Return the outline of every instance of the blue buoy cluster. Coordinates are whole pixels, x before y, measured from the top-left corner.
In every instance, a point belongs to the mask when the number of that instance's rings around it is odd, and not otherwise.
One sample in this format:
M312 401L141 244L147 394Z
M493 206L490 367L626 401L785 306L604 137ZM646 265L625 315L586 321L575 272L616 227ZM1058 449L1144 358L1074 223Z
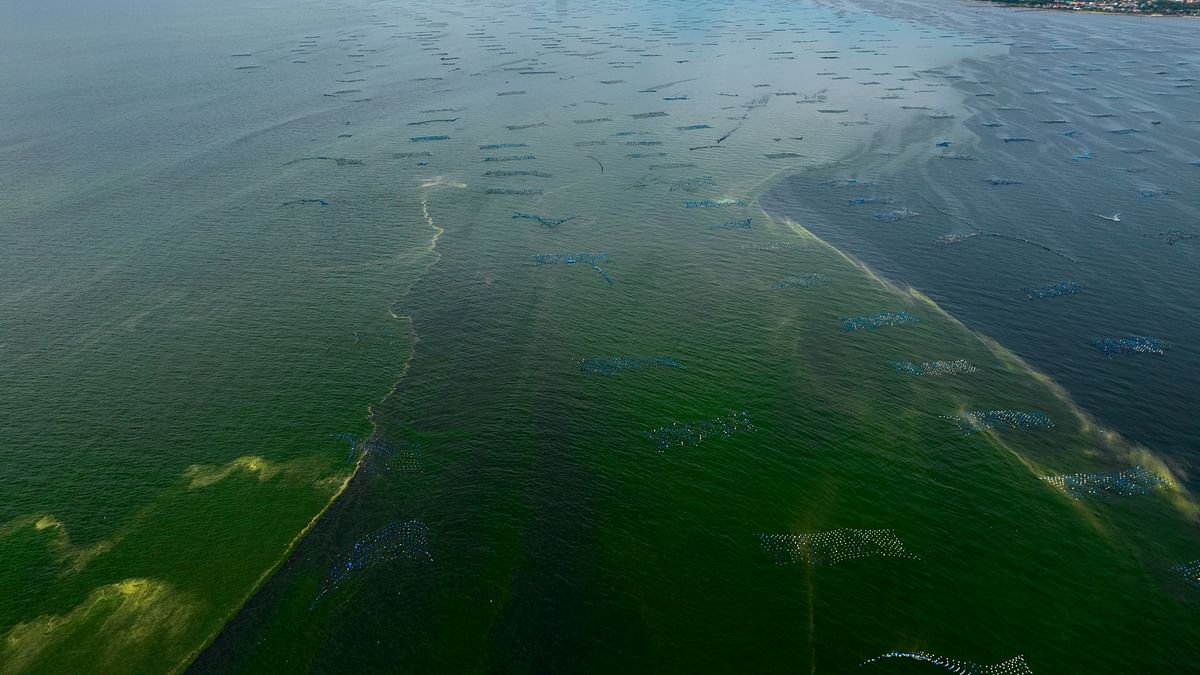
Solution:
M892 529L876 529L872 530L844 528L830 531L811 533L762 533L758 535L761 544L772 557L777 565L790 565L802 562L819 566L832 566L848 560L870 557L889 557L919 560L918 556L908 551Z
M713 199L695 200L688 200L684 203L686 208L711 208L729 206L740 206L745 204L745 200L738 198L727 198L714 200Z
M974 237L979 236L978 233L950 233L943 235L934 240L934 244L945 246L961 243L961 242Z
M675 368L684 369L685 365L673 358L668 356L646 357L625 357L611 356L609 357L590 357L583 359L580 363L581 370L588 374L609 376L632 370L642 370L659 367Z
M990 185L997 186L1004 186L1017 185L1022 184L1020 180L1009 178L992 178L986 180Z
M358 452L358 445L356 437L346 432L338 432L340 433L331 434L331 436L348 442L350 446L346 459L347 462L352 462L356 459Z
M548 218L535 214L516 212L513 215L513 219L523 219L532 220L546 226L555 226L563 224L576 218L579 216L572 216L564 218Z
M370 469L383 471L387 461L395 452L395 447L384 441L376 439L367 440L363 445L363 449L364 465Z
M651 440L662 451L672 447L695 446L709 439L716 438L727 439L740 432L748 432L756 430L745 411L738 411L725 416L719 416L712 419L690 424L676 422L644 432L645 436Z
M956 422L964 433L972 434L988 430L1045 430L1052 429L1054 425L1047 413L1040 411L994 410L969 411L959 416L947 416L946 419Z
M862 316L843 318L844 331L849 332L861 330L872 330L880 328L914 324L920 322L917 318L905 311L894 312L889 310L870 316Z
M512 155L510 156L490 156L483 159L484 162L499 162L522 161L534 160L537 158L532 155Z
M540 188L488 188L485 194L494 195L540 195L544 193L544 189Z
M801 250L807 247L801 242L797 241L768 241L764 242L744 243L739 248L744 251L754 251L775 252L792 251Z
M533 256L537 265L564 264L572 265L578 262L591 263L595 263L599 261L606 261L608 258L608 252L602 252L594 253L588 252L581 252L570 254L541 254Z
M423 465L421 448L419 444L410 442L400 442L394 449L393 453L385 460L383 467L386 472L405 474L417 474L423 471Z
M975 373L978 369L967 360L936 360L929 362L891 362L897 373L920 376L925 375L954 375Z
M447 135L431 135L427 136L410 137L410 142L429 142L447 140L451 137Z
M774 284L773 288L781 289L800 288L810 288L829 285L831 282L830 278L819 274L807 274L800 276L788 277Z
M856 198L848 199L846 204L851 206L858 205L881 204L891 204L893 200L891 198L883 197L858 197Z
M1029 667L1022 654L1001 663L989 665L984 665L974 662L952 659L925 652L889 652L863 662L860 666L865 666L869 664L891 659L909 659L929 663L959 675L1033 675L1033 671Z
M366 441L363 447L366 468L372 472L387 473L412 474L421 473L423 469L420 446L416 443L402 442L396 445L379 440Z
M853 178L849 179L839 179L827 180L820 183L823 186L838 188L861 187L873 187L877 185L877 181Z
M670 191L674 192L676 191L695 192L703 187L715 185L714 179L710 176L703 176L684 179L677 181L670 186Z
M340 157L319 156L307 157L294 160L285 163L285 166L297 163L297 162L319 160L332 161L338 166L363 166L365 162L359 159L344 158Z
M1081 289L1080 285L1074 282L1065 281L1057 284L1032 287L1025 287L1020 290L1032 300L1037 299L1044 299L1080 293Z
M481 174L486 177L503 177L526 176L544 178L548 178L553 177L553 174L541 171L531 170L489 170Z
M599 266L593 262L590 266L599 273L609 286L615 285L615 280L612 276Z
M909 209L901 209L875 213L872 216L873 219L879 222L896 222L919 216L920 214Z
M1153 188L1149 189L1143 189L1138 191L1143 198L1150 198L1162 196L1168 196L1177 194L1174 190L1158 188Z
M416 520L404 521L393 521L377 531L363 537L354 543L349 550L338 559L329 572L316 596L310 604L310 611L325 596L339 587L355 572L365 570L382 563L402 559L432 561L432 556L429 550L428 531L424 523Z
M717 229L726 229L731 230L740 229L747 230L752 229L752 218L747 218L745 219L732 220L713 226Z
M496 144L479 145L479 150L492 150L516 148L529 147L524 143L500 143Z
M600 274L609 286L615 285L615 279L598 265L599 261L608 259L608 253L590 253L585 252L573 254L542 254L533 256L537 265L562 264L572 265L578 262L586 263Z
M1197 237L1195 233L1179 230L1169 230L1157 233L1151 236L1172 246L1179 242L1193 239Z
M1185 581L1196 587L1200 588L1200 559L1175 565L1170 568L1172 572L1183 577Z
M1041 477L1044 481L1062 490L1076 500L1092 497L1123 496L1145 495L1157 490L1169 487L1170 481L1138 465L1131 468L1106 472L1080 473Z
M1132 336L1123 338L1103 338L1091 340L1091 345L1109 357L1119 354L1151 354L1164 355L1169 345L1151 336Z

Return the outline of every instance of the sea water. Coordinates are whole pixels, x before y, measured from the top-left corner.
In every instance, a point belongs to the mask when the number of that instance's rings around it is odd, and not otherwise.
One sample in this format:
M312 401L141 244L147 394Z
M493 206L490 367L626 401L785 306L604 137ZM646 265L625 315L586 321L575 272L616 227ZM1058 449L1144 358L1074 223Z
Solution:
M2 132L4 315L5 485L0 662L28 672L121 671L318 672L382 668L441 672L602 670L843 672L886 654L939 654L940 663L1004 664L1018 654L1034 673L1186 670L1200 637L1174 568L1197 558L1190 503L1164 444L1137 451L1120 437L1126 426L1089 396L1144 407L1158 368L1189 368L1189 320L1175 309L1168 327L1129 309L1127 295L1163 310L1191 283L1186 263L1124 266L1093 252L1143 208L1136 243L1185 261L1189 175L1160 159L1188 153L1189 97L1181 24L1106 17L1021 15L983 5L942 2L884 7L802 3L303 3L285 7L171 2L90 10L66 3L4 9L1 67L13 120ZM1042 476L1107 475L1140 465L1166 485L1133 499L1073 499ZM597 355L664 356L688 365L596 378L579 367ZM1062 201L1100 165L1128 182L1129 202ZM963 411L1038 411L1055 423L1032 430L953 425ZM1005 317L1009 300L1024 332L1064 331L1043 359L978 317ZM837 565L777 565L759 536L795 543L807 536ZM899 262L957 280L986 274L988 294L973 298L908 278ZM1088 340L1135 335L1160 337L1171 351L1104 356ZM889 366L941 357L971 364L969 377L915 377ZM1033 303L1021 289L1069 279L1088 291ZM1162 125L1075 115L1070 99L1085 113L1153 108ZM1075 240L1046 225L1070 222L1082 204L1122 222L1088 216ZM1156 434L1179 433L1178 403L1163 394ZM797 189L813 212L781 207L773 196ZM1081 408L1018 357L1062 380ZM931 243L946 233L977 234L947 248ZM900 541L906 556L859 555ZM773 288L813 274L820 288ZM1094 67L1122 73L1102 92ZM1004 67L1013 57L1062 71ZM945 161L940 141L973 161ZM878 330L844 330L858 316ZM1005 128L971 127L974 114ZM1076 301L1106 303L1079 314Z

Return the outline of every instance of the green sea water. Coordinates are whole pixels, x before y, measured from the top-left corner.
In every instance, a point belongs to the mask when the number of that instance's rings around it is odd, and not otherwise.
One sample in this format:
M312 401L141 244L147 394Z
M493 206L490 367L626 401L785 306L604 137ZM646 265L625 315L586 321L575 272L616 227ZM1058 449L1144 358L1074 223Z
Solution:
M116 15L12 8L4 78L29 90L0 146L0 167L17 194L4 208L3 323L5 484L13 486L0 525L2 672L167 672L193 664L195 672L546 672L671 671L846 672L885 652L926 652L987 665L1023 655L1034 673L1186 671L1195 658L1197 592L1169 568L1200 556L1191 501L1180 484L1148 495L1074 501L1041 476L1142 466L1170 478L1169 466L1091 423L1062 390L916 293L892 285L811 235L803 224L770 217L756 199L788 174L854 180L849 158L885 133L929 135L928 110L958 113L962 94L921 80L921 70L1005 55L997 40L831 6L796 3L702 5L313 3L292 7L157 7L131 25ZM866 557L831 565L779 564L758 536L846 529L891 530L912 557ZM357 543L397 521L427 530L428 555L395 555L329 583ZM658 448L646 431L744 412L754 429L684 447ZM950 417L980 409L1044 410L1054 429L965 434ZM586 357L672 357L684 365L595 376L580 369ZM937 377L899 375L891 362L968 359L977 372ZM847 333L845 318L908 311L913 324ZM598 264L538 264L535 255L607 253ZM71 49L46 37L69 17L76 27ZM289 547L357 469L354 478L293 551ZM815 273L829 283L776 289L779 281ZM385 447L411 450L410 462L390 470ZM903 101L877 96L887 86L903 87ZM550 226L513 213L571 220ZM357 436L357 456L335 433ZM687 208L700 199L743 202Z

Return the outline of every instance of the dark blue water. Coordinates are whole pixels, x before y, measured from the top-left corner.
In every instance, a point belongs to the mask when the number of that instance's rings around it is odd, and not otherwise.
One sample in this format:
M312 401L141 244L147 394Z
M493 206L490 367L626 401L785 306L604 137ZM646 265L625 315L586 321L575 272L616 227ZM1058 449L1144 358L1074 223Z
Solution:
M784 179L763 201L769 211L789 216L889 278L918 288L975 330L998 341L1065 386L1073 398L1106 425L1166 455L1184 469L1194 465L1200 426L1195 406L1200 397L1200 317L1195 313L1200 295L1200 200L1200 119L1192 22L1148 21L1129 18L1005 12L1004 19L1012 52L1003 58L967 61L957 67L924 74L962 92L970 115L953 119L930 119L906 130L887 129L863 149L860 161ZM1133 336L1155 337L1163 349L1122 352L1123 341ZM857 178L858 184L829 184L830 179Z

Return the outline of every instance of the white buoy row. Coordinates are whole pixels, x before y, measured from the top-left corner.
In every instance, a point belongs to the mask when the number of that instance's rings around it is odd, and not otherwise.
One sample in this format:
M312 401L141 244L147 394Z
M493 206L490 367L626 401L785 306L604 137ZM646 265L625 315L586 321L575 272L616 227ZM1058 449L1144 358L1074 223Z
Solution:
M1200 559L1193 561L1176 565L1171 568L1171 571L1181 576L1189 583L1200 588Z
M936 360L928 362L891 362L897 373L913 375L954 375L975 373L978 369L968 361L959 359L960 360Z
M843 318L843 327L846 332L862 330L872 330L880 328L914 324L920 321L907 311L885 311L871 316L860 316Z
M709 439L716 438L728 438L737 433L757 430L745 411L740 411L700 422L688 424L677 422L650 430L644 433L661 451L672 447L693 446L698 445Z
M871 557L889 557L919 560L919 556L908 551L892 529L854 529L846 528L816 533L762 533L758 535L763 546L775 559L776 565L787 565L805 562L812 565L831 566L853 559Z
M1170 481L1138 465L1128 469L1103 472L1080 473L1041 477L1043 480L1063 491L1076 500L1091 497L1124 496L1144 495L1170 486Z
M955 422L964 433L971 434L989 430L1048 430L1054 427L1053 422L1045 412L1039 411L997 410L968 411L958 416L943 416L944 418Z
M341 586L354 572L364 570L384 562L402 559L433 561L429 550L428 531L424 523L417 520L405 521L393 521L377 531L360 538L334 564L310 606L310 611L326 595Z

